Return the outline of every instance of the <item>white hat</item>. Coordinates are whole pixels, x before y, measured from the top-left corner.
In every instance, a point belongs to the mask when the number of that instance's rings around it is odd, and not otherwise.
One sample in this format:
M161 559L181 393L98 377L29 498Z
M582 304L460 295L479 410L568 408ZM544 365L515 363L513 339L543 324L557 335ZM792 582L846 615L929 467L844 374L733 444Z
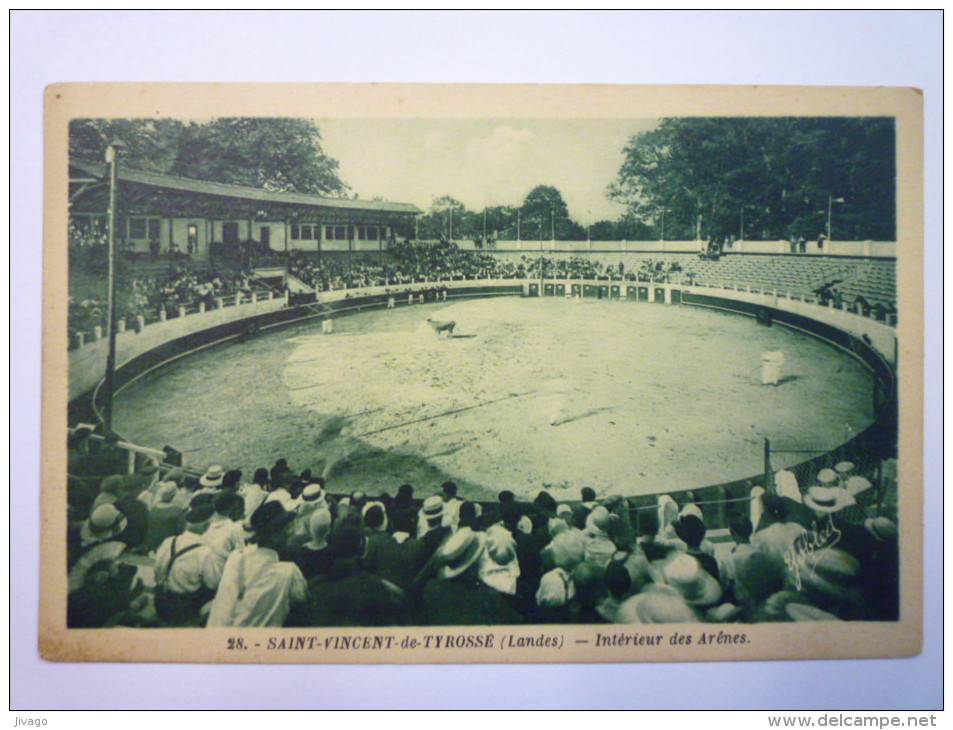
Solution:
M678 553L673 557L668 559L661 565L661 574L666 584L676 589L688 604L701 606L714 605L721 597L723 592L721 586L715 578L708 573L694 557L685 553Z
M127 528L127 517L112 504L102 504L93 511L88 520L83 523L80 529L80 535L82 542L86 544L104 542L118 536Z
M804 504L817 512L833 513L857 503L854 498L845 488L817 486L809 488L804 498Z
M854 496L871 488L872 484L867 478L859 475L855 475L847 478L844 486L846 490L850 495Z
M838 477L837 472L832 469L826 468L820 471L817 476L817 481L823 485L828 485L837 481Z
M214 465L209 467L204 475L200 478L199 482L202 487L219 487L222 483L225 471L221 465Z
M471 528L465 527L460 529L444 542L437 551L435 558L442 564L438 572L438 577L442 579L451 579L463 573L480 558L484 551L485 543L485 533L474 533Z

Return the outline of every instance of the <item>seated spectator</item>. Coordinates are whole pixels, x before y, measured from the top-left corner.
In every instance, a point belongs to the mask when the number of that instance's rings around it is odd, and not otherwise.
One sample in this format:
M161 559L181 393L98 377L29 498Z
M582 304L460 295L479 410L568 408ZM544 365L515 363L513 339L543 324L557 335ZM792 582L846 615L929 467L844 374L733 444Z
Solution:
M869 560L861 566L859 581L863 587L864 603L870 609L871 620L884 621L895 621L899 619L899 557L897 525L886 517L868 518L865 522L865 527L874 539L874 546Z
M127 517L112 504L103 504L93 510L90 516L80 527L79 536L81 545L84 549L100 543L118 539L127 528Z
M164 542L166 538L181 534L185 528L185 510L172 503L179 490L173 482L160 482L157 492L157 502L149 511L148 522L144 547L150 551L154 551Z
M404 592L397 586L364 570L360 564L365 540L357 525L348 525L333 532L335 560L329 572L313 579L308 584L307 597L299 618L297 614L288 622L294 625L317 626L388 626L401 625L406 621L408 605Z
M242 484L237 491L244 501L244 511L246 527L249 527L249 521L251 516L261 505L267 497L269 484L268 469L260 468L255 471L253 479L251 483Z
M363 524L364 550L362 556L363 569L372 574L382 575L385 569L393 567L397 551L397 542L387 531L387 519L384 507L381 503L369 503L364 507Z
M785 572L781 565L768 556L755 550L746 553L738 557L733 564L732 594L734 603L742 608L741 620L748 622L757 622L771 620L768 613L770 610L766 605L769 598L783 589L785 581Z
M420 606L420 619L424 625L502 625L522 623L522 617L508 603L504 594L485 584L479 577L480 560L485 549L485 535L473 532L470 528L461 528L450 536L434 555L435 576L426 581L422 592Z
M283 626L293 604L305 602L307 585L301 571L294 563L279 560L279 555L284 547L284 531L293 518L278 502L265 502L251 517L252 536L246 546L230 554L221 575L221 581L211 607L208 626Z
M99 486L99 491L92 504L90 510L91 514L97 510L100 506L108 504L114 504L119 497L119 493L123 484L123 475L116 474L103 479Z
M459 511L462 501L457 496L458 487L454 482L449 481L442 484L441 489L441 495L443 502L443 509L441 521L442 525L456 529L459 519Z
M219 559L223 568L228 556L235 550L242 548L245 543L245 532L243 524L244 512L244 501L234 490L223 490L214 499L213 504L214 512L204 536L207 543L213 550Z
M662 584L651 584L637 594L625 600L618 608L616 615L616 623L625 624L695 623L699 622L699 616L678 591L670 586Z
M788 521L788 509L784 501L774 495L767 493L762 496L763 511L758 527L751 537L751 544L757 549L771 557L781 565L785 565L788 557L792 552L796 540L808 532L802 525ZM762 526L767 523L767 527Z
M480 505L476 503L468 501L463 501L460 506L458 514L458 527L469 527L475 531L480 531L480 519L482 512Z
M331 529L332 521L330 511L325 508L311 513L309 517L309 540L295 548L289 548L287 555L289 560L298 566L306 580L329 573L333 567L334 561L333 551L329 547L328 539Z
M728 520L729 533L734 543L729 552L718 561L718 574L727 593L733 595L732 588L735 581L736 567L738 562L757 551L750 541L753 528L750 520L746 514L737 511L730 514Z
M567 531L556 536L543 551L543 565L552 568L542 575L536 595L536 603L537 609L535 618L541 622L552 623L564 623L569 620L570 602L575 596L575 588L572 578L572 573L576 566L584 560L598 565L598 561L588 561L584 553L587 543L585 534Z
M222 484L224 478L225 472L222 466L218 465L211 465L199 479L199 484L200 488L197 493L208 493L217 494Z
M69 590L67 598L67 628L107 628L120 625L133 626L142 625L139 615L146 607L148 600L134 565L122 564L119 559L126 546L122 543L114 541L97 544L69 573Z
M413 498L414 490L412 485L408 484L402 484L398 489L395 497L392 503L390 512L391 516L391 522L396 529L397 525L405 526L416 517L416 508L414 507ZM408 512L411 516L408 518Z
M607 565L603 579L606 590L606 594L596 606L596 610L606 623L615 623L619 607L632 593L632 580L629 572L623 563L614 559Z
M662 562L658 567L664 583L676 589L686 603L697 608L704 608L713 606L719 602L722 597L723 591L721 586L717 579L707 572L695 556L684 553L678 551Z
M486 531L486 549L481 559L479 570L479 576L482 581L493 589L511 596L516 596L518 578L521 574L517 557L516 542L511 533L499 523L489 527Z
M799 551L789 571L788 580L806 599L809 604L842 620L859 620L867 617L870 613L863 603L863 592L859 581L860 571L860 562L848 552L835 548L813 551Z
M155 606L157 614L166 626L200 626L200 611L214 596L222 575L220 562L203 537L214 512L211 505L201 505L190 510L186 516L186 531L181 535L167 538L157 549L155 567Z
M290 541L300 542L309 538L309 526L311 515L316 511L329 509L326 498L324 480L319 477L315 482L305 486L300 495L294 521L290 529Z
M660 529L657 510L652 509L639 512L639 530L640 534L637 540L638 546L650 562L658 561L666 557L671 549L669 545L659 544L657 540Z
M609 539L608 532L613 521L619 517L612 514L604 506L598 505L587 516L584 530L585 548L585 559L595 563L604 568L617 550L617 546Z
M695 558L699 563L716 581L720 580L717 562L713 555L703 551L701 546L707 531L702 520L693 514L683 514L673 524L676 534L681 541L685 543L687 554Z
M603 597L605 591L603 577L604 571L594 564L583 561L576 566L572 573L572 581L576 591L575 598L569 603L570 613L570 621L575 624L596 625L605 623L604 619L597 610L598 601Z

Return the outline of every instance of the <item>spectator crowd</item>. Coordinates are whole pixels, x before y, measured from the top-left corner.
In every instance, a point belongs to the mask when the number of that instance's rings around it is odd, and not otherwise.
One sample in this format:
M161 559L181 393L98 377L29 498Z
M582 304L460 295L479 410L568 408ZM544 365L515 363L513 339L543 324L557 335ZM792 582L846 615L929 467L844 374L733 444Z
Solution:
M251 271L226 272L215 270L202 271L186 268L177 268L160 274L145 274L125 278L116 291L116 318L124 320L128 328L135 327L140 316L145 324L157 321L163 315L169 318L178 316L179 306L195 312L201 303L208 309L214 309L217 299L239 294L248 298L253 290ZM89 334L96 327L106 328L106 302L104 298L75 298L71 296L68 303L68 329L71 336L77 333Z
M530 503L520 503L505 489L492 504L463 500L451 481L423 496L407 483L393 493L332 495L321 476L292 469L283 459L250 475L214 464L199 474L141 459L134 474L121 473L125 456L114 438L101 441L83 426L70 436L68 500L68 626L73 627L161 627L246 626L297 627L549 624L737 623L898 619L899 615L897 521L877 512L869 499L871 483L847 462L820 472L811 487L801 489L791 472L779 472L773 489L756 493L728 518L728 530L709 530L701 507L662 495L654 508L635 511L621 496L597 499L593 489L582 489L578 501L558 502L544 490Z

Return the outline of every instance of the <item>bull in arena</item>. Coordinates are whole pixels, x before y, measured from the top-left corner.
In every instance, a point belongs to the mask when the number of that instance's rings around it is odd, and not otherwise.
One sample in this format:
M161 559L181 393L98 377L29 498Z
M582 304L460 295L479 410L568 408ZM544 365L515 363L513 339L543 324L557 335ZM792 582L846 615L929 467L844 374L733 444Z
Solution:
M449 321L445 322L431 319L427 317L427 321L437 334L439 338L442 333L446 332L449 338L453 336L455 325L455 321Z

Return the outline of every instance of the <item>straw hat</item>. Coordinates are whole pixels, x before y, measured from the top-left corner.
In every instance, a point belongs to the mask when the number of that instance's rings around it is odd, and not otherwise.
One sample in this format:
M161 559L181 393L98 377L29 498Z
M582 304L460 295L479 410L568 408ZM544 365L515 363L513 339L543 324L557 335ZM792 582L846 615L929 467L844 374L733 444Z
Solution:
M435 557L442 564L438 572L438 578L446 580L451 579L462 574L480 558L485 548L485 535L481 533L474 533L470 527L459 528L438 550Z
M102 504L95 509L87 520L80 526L80 537L83 543L89 544L105 542L118 536L126 529L127 520L124 514L111 504Z
M871 488L872 486L871 482L866 478L859 475L855 475L847 478L844 487L850 495L855 496Z
M896 539L898 535L898 529L896 524L888 518L882 517L868 518L864 523L865 528L880 542Z
M208 488L212 488L221 486L225 473L223 467L219 465L214 465L209 467L204 475L199 480L200 486Z
M856 504L855 498L845 489L834 487L825 487L817 486L810 488L804 498L804 504L817 512L834 513L846 507Z
M817 481L822 485L829 485L835 483L838 478L837 472L829 468L825 468L820 471L817 476Z
M126 544L118 541L109 541L96 545L88 550L77 562L69 572L68 577L68 593L72 593L83 587L87 573L98 562L116 560L121 553L126 549Z

